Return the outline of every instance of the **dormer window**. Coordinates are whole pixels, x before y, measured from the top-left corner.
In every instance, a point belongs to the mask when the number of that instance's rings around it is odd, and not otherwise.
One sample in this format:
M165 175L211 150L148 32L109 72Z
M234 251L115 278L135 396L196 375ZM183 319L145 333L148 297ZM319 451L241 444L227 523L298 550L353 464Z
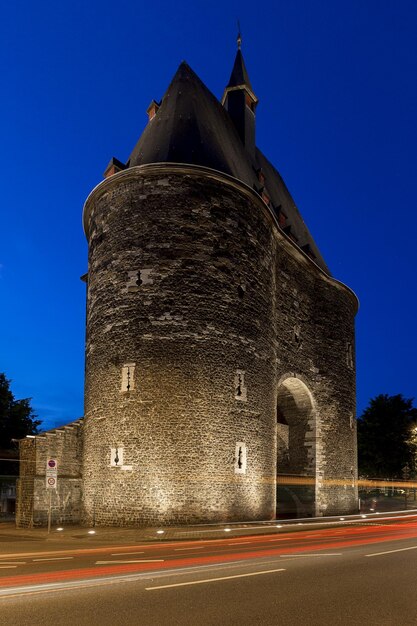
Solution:
M278 205L277 207L274 207L274 211L278 221L280 228L284 229L286 225L287 217L287 215L283 212L282 207L282 205Z
M263 174L262 168L261 168L256 171L257 177L262 186L266 183L265 182L266 178L264 172Z
M292 226L290 225L287 226L283 228L283 232L291 239L296 243L298 242L298 239L292 230Z
M311 259L315 260L316 258L316 256L312 250L310 244L309 245L308 243L300 247Z
M156 114L160 107L160 103L159 103L154 100L152 100L146 112L147 112L148 116L148 120L151 121L156 115Z
M118 158L113 157L110 161L106 169L103 174L104 178L108 178L113 175L122 170L126 169L126 165L117 159Z
M262 198L265 203L269 206L270 202L270 199L267 193L266 194L264 190L261 195Z

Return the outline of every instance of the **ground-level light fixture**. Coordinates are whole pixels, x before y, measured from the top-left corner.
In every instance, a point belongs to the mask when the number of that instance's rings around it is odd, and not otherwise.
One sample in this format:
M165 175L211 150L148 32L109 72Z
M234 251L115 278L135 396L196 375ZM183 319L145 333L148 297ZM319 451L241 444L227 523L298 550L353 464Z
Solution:
M157 530L156 533L159 534L164 534L165 531L163 530Z
M223 530L226 532L231 532L231 529L227 527Z
M96 534L96 531L94 530L90 530L89 529L88 534L92 534L90 535L95 534Z
M65 529L63 527L59 527L55 530L59 531L63 531Z

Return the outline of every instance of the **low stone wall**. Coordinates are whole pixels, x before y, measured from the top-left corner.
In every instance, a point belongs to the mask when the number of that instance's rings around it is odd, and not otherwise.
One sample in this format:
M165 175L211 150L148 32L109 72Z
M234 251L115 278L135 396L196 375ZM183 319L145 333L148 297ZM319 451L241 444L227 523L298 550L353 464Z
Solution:
M17 485L17 496L16 525L20 528L30 528L36 526L46 526L48 522L49 501L51 497L51 524L78 524L81 520L82 482L81 471L82 437L82 421L78 420L62 428L51 430L31 438L27 438L20 441L20 475ZM49 457L57 460L58 472L57 489L46 489L46 463Z

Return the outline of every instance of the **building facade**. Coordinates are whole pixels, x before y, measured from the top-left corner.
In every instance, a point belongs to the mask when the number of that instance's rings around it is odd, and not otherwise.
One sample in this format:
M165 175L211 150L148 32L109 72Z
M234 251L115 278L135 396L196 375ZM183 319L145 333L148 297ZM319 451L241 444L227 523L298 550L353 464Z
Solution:
M80 486L79 520L88 525L146 525L272 519L288 507L288 493L295 516L340 514L357 511L355 404L354 320L357 309L356 295L332 276L278 172L255 145L255 120L258 101L249 80L239 44L235 65L220 103L185 62L181 64L161 102L152 101L148 109L149 122L126 164L113 157L103 180L91 193L84 206L83 221L88 244L85 416L79 428L82 452L78 462ZM307 497L301 498L285 487L284 475L302 485Z

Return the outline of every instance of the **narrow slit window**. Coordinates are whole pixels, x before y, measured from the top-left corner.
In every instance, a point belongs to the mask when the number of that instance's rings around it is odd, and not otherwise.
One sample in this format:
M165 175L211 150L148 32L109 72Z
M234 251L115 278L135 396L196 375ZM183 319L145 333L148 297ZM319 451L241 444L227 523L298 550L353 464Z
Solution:
M122 467L123 465L123 455L124 451L123 447L119 447L117 446L115 447L111 447L110 450L110 466L113 467Z
M247 464L247 448L245 442L237 442L235 450L235 474L246 474Z
M234 384L234 396L236 400L243 401L247 401L247 389L245 383L245 371L241 370L237 370L235 375Z
M348 342L346 348L346 358L347 366L351 369L353 369L354 365L353 352L353 346L351 342Z
M128 363L123 365L122 370L121 392L131 392L134 388L134 381L135 363Z

